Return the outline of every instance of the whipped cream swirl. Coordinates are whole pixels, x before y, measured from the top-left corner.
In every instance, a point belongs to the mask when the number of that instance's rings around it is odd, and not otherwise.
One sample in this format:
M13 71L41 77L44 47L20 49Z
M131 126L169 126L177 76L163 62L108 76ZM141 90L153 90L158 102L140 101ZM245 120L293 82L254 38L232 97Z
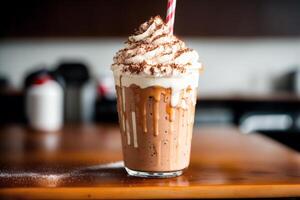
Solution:
M192 72L196 69L201 69L202 65L198 60L199 57L197 52L191 49L186 47L185 43L170 33L169 29L160 17L156 16L141 25L134 35L130 36L126 43L126 47L117 52L116 56L114 58L114 62L111 67L114 72L118 71L121 73L154 77L175 76Z

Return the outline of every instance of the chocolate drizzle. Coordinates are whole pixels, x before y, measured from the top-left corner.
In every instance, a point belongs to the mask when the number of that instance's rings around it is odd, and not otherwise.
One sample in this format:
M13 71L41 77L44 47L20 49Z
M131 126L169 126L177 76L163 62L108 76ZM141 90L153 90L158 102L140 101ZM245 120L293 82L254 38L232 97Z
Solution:
M190 88L181 90L180 95L181 101L186 101L187 105L186 108L170 106L171 96L172 92L170 88L154 87L150 87L143 89L135 85L128 87L116 87L117 95L118 109L120 121L126 121L126 127L121 129L121 133L123 145L124 157L127 167L148 171L171 171L185 168L188 164L190 151L191 140L193 129L194 115L195 107L192 101L191 96L187 95L195 91ZM122 109L124 102L126 105L126 110Z

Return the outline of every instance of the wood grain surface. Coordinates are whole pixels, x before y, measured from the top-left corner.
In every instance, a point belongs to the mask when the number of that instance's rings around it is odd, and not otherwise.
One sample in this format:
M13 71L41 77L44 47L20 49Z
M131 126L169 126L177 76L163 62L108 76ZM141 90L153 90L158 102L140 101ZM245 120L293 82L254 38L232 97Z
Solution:
M123 199L176 198L236 198L267 197L300 197L300 154L289 149L284 146L258 134L246 135L242 134L235 128L226 127L212 128L199 128L195 129L193 138L191 164L182 176L169 179L148 179L129 177L123 168L121 146L118 126L111 125L67 125L62 131L53 133L42 133L34 131L20 125L11 125L0 128L0 198L42 199Z

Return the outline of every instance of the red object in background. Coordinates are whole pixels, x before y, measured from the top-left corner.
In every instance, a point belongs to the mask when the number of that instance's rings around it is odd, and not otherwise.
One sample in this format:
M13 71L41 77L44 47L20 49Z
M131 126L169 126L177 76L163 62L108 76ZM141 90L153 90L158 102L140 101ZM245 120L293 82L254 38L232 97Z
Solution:
M33 82L34 85L40 85L46 83L48 81L52 80L52 78L48 75L44 75L37 77Z
M116 99L116 95L114 79L110 76L106 76L104 75L100 77L99 76L97 87L97 91L98 95L100 98L104 98L112 100L114 100Z
M97 89L98 91L98 93L101 97L106 96L107 93L109 89L104 85L98 85Z

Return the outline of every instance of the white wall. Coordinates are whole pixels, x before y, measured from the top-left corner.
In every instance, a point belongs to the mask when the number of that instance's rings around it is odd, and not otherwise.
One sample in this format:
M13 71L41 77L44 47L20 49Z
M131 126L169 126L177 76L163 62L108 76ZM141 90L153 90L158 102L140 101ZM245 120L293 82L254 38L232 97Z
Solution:
M280 39L276 38L230 39L214 39L192 38L185 38L188 46L197 50L205 66L205 72L200 79L200 89L202 94L239 93L247 92L256 93L266 93L271 91L271 83L272 79L296 65L300 66L300 38ZM16 87L20 87L24 76L25 72L40 64L45 64L52 67L56 65L61 59L82 59L89 64L95 77L101 74L106 74L110 73L110 66L114 53L123 46L124 38L115 39L111 38L106 38L102 39L88 39L66 40L62 39L34 40L6 40L0 42L0 73L8 76Z

